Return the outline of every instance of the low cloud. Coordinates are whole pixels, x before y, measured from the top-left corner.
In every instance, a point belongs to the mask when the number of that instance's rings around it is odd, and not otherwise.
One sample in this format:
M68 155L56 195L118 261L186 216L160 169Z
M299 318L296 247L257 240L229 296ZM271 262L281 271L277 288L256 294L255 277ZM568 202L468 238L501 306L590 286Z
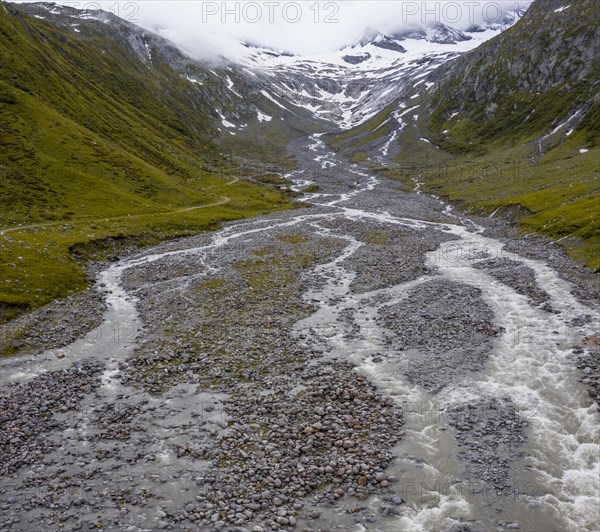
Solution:
M478 1L414 1L401 0L383 1L377 0L301 1L214 1L198 0L180 1L144 0L115 2L111 0L94 2L75 1L59 3L81 9L102 8L161 35L196 57L207 57L234 54L240 40L301 54L311 54L333 51L358 40L369 27L385 32L392 32L423 23L441 22L463 30L473 23L496 22L510 10L526 6L530 2L500 1L496 2Z

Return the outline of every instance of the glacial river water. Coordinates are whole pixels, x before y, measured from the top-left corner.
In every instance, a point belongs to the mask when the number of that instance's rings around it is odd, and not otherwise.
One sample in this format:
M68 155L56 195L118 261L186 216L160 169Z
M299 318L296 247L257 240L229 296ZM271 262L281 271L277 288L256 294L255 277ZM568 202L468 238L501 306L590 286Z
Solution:
M300 343L318 347L326 357L348 360L385 394L405 409L404 436L394 450L395 459L388 472L400 480L391 488L406 502L400 515L386 515L369 525L357 525L332 511L322 513L323 523L351 530L412 531L449 530L458 523L471 523L475 530L511 529L516 522L524 532L599 530L600 465L599 416L572 360L572 346L581 344L582 337L598 332L599 318L572 295L570 285L545 263L509 252L500 241L485 235L484 228L428 196L427 202L438 202L445 221L418 217L418 201L405 215L401 204L392 209L378 205L382 194L389 198L392 188L360 167L343 162L316 135L306 141L304 166L290 175L299 191L315 182L322 190L304 197L315 208L232 224L211 235L207 245L145 254L113 264L98 276L108 306L102 326L69 346L32 356L1 360L1 385L32 380L42 372L65 368L80 360L93 359L106 362L99 398L108 403L122 400L132 389L117 379L119 364L135 351L145 329L138 312L139 300L122 286L124 273L156 261L197 256L199 274L209 278L219 270L210 260L210 252L270 231L293 227L342 242L341 252L332 260L317 266L310 274L322 280L305 294L305 300L318 303L314 314L296 323L291 334ZM494 323L502 332L495 337L485 366L479 373L466 373L434 393L406 378L401 368L407 363L402 352L394 352L379 316L384 309L401 304L414 289L436 278L476 287L494 315ZM510 401L527 425L519 459L510 463L508 478L510 489L499 493L493 486L465 474L468 465L460 453L455 428L446 414L449 408L495 400ZM371 291L356 292L351 286L357 275L347 264L364 244L351 233L324 224L333 219L372 224L416 233L436 230L453 238L426 254L427 273L411 280ZM163 455L165 483L158 489L174 491L170 498L177 500L178 484L169 475L170 464L176 464L167 443L181 435L189 409L185 399L195 392L183 385L163 403L147 396L155 408L170 412L175 431L164 421L146 424L146 430L154 436L152 451ZM488 257L490 250L506 259L527 265L534 273L537 286L548 294L552 313L530 304L528 298L475 265ZM76 431L81 435L86 429L86 413L81 412ZM147 529L155 517L150 511L140 523L139 529ZM574 319L592 315L587 324L574 326ZM502 454L502 441L498 442L498 452ZM339 168L338 179L330 178ZM125 341L114 342L116 334ZM315 168L325 171L315 176Z

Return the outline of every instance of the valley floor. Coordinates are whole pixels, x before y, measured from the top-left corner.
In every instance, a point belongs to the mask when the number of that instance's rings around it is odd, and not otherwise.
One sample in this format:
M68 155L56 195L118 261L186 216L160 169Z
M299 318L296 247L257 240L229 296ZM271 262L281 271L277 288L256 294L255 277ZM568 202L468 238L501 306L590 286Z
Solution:
M538 238L520 238L499 220L466 218L433 196L406 192L332 153L317 135L292 145L300 166L291 176L311 207L228 224L218 231L167 243L124 258L97 273L99 295L89 293L19 319L28 324L31 342L50 348L1 360L0 420L0 530L64 529L147 530L267 530L294 527L316 530L524 530L595 530L600 519L598 408L589 395L597 395L600 379L598 291L593 275Z

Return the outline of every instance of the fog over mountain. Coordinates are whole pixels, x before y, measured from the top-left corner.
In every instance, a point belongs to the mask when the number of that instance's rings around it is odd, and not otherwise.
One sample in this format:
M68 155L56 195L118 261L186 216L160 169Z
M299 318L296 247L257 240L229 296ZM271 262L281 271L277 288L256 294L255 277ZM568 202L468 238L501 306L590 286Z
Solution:
M94 2L57 2L78 9L102 9L155 32L173 42L197 58L205 58L217 55L230 55L236 51L235 41L243 40L278 49L285 49L297 54L331 52L359 39L369 27L385 33L393 33L425 24L441 23L463 30L476 26L501 25L508 13L525 10L531 2L514 0L497 2L477 1L436 2L430 1L348 1L290 2L248 1L234 2L145 0L133 2L100 1Z

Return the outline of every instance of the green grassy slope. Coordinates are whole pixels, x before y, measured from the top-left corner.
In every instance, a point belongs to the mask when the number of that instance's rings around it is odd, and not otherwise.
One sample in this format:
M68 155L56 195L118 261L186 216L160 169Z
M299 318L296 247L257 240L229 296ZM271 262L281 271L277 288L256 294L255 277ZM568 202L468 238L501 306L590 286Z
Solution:
M597 60L600 43L600 17L594 0L574 0L568 10L556 11L564 3L551 0L534 2L524 17L511 28L455 61L441 67L432 78L436 83L430 101L429 138L441 147L453 153L472 153L486 151L488 143L501 140L511 144L539 136L550 131L578 111L588 117L584 127L589 135L585 141L596 144L600 133L600 65Z
M600 34L597 11L590 0L576 0L570 9L555 13L553 2L535 2L523 19L512 28L473 51L443 66L430 77L435 84L431 91L420 93L419 110L406 115L405 122L409 124L398 137L398 154L381 172L402 181L404 188L412 188L415 180L423 182L423 189L455 200L466 209L485 215L495 211L518 222L524 230L540 232L559 242L570 255L593 269L600 269L600 67L588 58L600 46ZM379 116L355 129L330 138L331 145L357 154L376 153L377 139L370 139L364 132L375 131L382 121ZM566 125L550 135L561 123Z
M497 210L497 215L519 222L524 231L539 232L560 243L571 256L593 269L600 269L600 148L586 144L586 132L579 132L559 146L540 157L536 157L531 145L495 146L484 154L452 156L420 141L421 163L414 157L398 157L400 171L395 175L407 183L418 173L424 183L423 189L456 201L466 209L481 215L489 215ZM590 151L580 153L583 148Z
M217 226L218 222L291 206L275 189L237 179L237 167L212 140L214 129L207 107L192 92L192 87L155 53L154 64L146 64L126 49L117 37L87 30L84 39L2 4L0 8L0 291L0 315L6 320L22 309L33 308L86 286L81 264L72 256L71 249L80 250L79 257L101 258L104 242L112 246L115 241L144 244Z

